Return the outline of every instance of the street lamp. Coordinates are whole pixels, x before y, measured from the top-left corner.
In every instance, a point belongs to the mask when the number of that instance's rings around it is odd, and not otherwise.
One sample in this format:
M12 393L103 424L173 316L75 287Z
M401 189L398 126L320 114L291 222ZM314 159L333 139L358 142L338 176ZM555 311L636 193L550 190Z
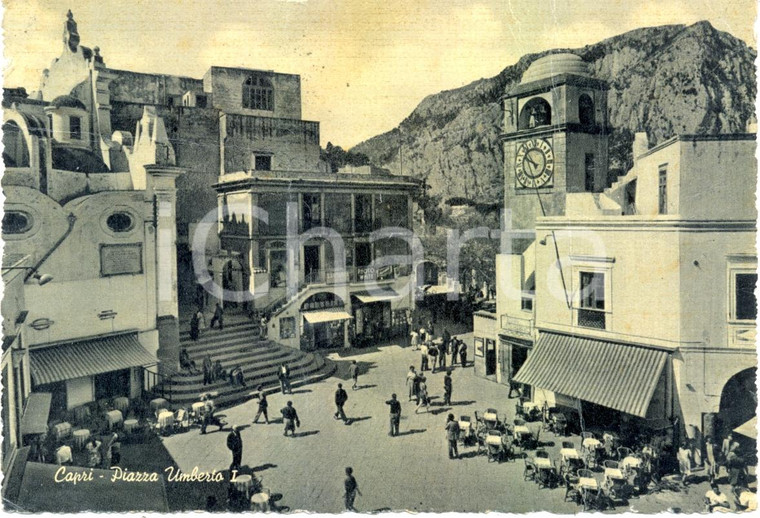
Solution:
M25 281L31 278L37 281L37 284L41 286L50 282L55 278L49 274L41 274L34 269L36 268L29 266L15 266L11 267L2 267L3 272L10 270L30 270L30 273L26 274Z

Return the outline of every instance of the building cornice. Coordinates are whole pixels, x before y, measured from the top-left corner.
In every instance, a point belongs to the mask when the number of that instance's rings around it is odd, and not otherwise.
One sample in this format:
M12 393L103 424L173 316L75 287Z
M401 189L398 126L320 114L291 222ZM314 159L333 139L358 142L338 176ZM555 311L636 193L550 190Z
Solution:
M515 132L505 133L501 133L498 138L502 142L525 139L535 137L539 137L551 135L555 133L566 132L596 135L606 135L611 132L611 128L594 124L595 125L584 125L577 123L564 123L562 124L550 125L527 129L519 130Z
M552 230L599 230L604 231L611 230L624 231L689 232L757 232L757 224L756 220L691 220L663 218L662 216L654 217L628 216L600 216L595 219L569 219L565 217L551 217L539 218L536 227L536 232L548 232Z

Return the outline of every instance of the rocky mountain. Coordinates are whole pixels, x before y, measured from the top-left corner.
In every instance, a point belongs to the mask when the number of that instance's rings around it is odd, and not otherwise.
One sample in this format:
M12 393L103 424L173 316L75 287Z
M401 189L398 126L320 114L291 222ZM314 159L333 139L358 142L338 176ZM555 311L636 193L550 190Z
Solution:
M495 77L479 80L463 87L429 96L394 130L374 137L352 148L351 152L367 154L373 164L428 180L431 195L439 195L443 199L462 197L481 202L499 202L503 188L503 164L498 138L502 122L501 95L521 78L523 73L534 60L554 52L573 52L587 61L595 76L609 82L609 118L613 131L611 138L611 167L622 173L630 166L632 132L647 131L651 146L678 133L717 134L743 131L753 114L756 91L755 67L756 51L730 34L716 30L707 22L700 22L690 26L674 25L639 29L578 49L559 49L524 56Z

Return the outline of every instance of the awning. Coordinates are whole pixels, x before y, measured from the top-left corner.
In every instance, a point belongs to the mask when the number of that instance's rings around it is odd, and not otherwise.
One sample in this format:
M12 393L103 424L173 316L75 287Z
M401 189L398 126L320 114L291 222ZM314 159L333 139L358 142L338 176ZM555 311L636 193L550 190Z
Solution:
M65 472L74 475L92 474L92 478L75 484L71 482L56 482L56 474L61 467L57 465L27 462L17 504L23 511L36 513L43 512L70 513L87 511L98 512L111 512L148 511L169 512L163 474L158 472L156 481L135 482L120 480L111 481L114 471L70 466L65 466ZM63 476L58 473L58 480Z
M48 420L52 398L52 394L44 392L40 393L33 393L29 394L21 421L21 435L34 434L41 434L48 431Z
M538 342L522 367L514 377L514 381L576 398L641 417L645 417L667 359L667 352L648 348L606 341L542 332Z
M344 311L312 311L303 313L304 318L311 324L323 323L326 322L347 320L353 318L351 315Z
M447 285L431 285L431 286L424 288L424 295L440 295L457 292L454 288Z
M740 434L753 439L757 439L757 418L756 416L734 429L733 431Z
M358 293L354 294L359 301L366 304L377 302L381 302L394 300L399 298L399 294L392 290L388 289L384 289L373 292L366 292Z
M158 359L142 347L134 333L130 333L74 342L65 344L30 350L30 365L32 377L35 384L45 384L99 374L134 367L148 365L157 363Z

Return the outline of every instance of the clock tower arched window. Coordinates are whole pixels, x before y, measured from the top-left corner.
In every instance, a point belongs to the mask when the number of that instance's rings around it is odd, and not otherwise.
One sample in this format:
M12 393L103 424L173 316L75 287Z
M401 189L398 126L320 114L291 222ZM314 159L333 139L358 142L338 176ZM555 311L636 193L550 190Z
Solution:
M529 129L551 124L552 113L550 104L544 99L539 96L528 101L523 108L520 113L518 125L518 129Z

